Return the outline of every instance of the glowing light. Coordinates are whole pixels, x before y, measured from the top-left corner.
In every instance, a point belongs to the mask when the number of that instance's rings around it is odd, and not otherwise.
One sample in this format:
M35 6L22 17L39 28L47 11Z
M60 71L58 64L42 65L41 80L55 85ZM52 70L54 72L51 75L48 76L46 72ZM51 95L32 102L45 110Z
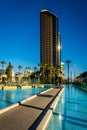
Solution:
M58 117L60 121L62 120L62 116L60 114Z
M60 44L58 47L58 50L62 49L61 48Z
M58 119L59 117L59 121L63 120L62 119L62 116L60 112L59 111Z

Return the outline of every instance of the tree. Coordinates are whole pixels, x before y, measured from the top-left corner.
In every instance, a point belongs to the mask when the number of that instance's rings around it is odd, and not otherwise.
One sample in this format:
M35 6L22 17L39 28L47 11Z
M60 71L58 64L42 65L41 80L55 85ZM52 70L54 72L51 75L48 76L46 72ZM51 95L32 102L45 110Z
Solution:
M45 83L50 83L48 82L53 83L55 83L55 75L56 71L54 70L56 70L54 66L53 68L53 65L43 64L41 63L37 66L40 66L41 76L42 82Z
M33 69L36 74L36 71L39 69L35 66Z
M39 65L40 67L41 77L42 83L48 83L49 82L48 79L49 81L49 76L48 76L50 72L49 67L49 65L48 64L44 64L40 63Z
M18 67L18 71L20 74L20 70L22 69L22 66L20 64Z
M12 78L12 69L13 67L11 63L9 61L9 64L6 70L7 78L9 83L10 82L11 84Z
M42 75L44 75L44 70L46 66L47 65L45 65L41 63L39 63L38 65L40 68L40 72L41 70Z
M38 69L36 66L33 68L35 77L35 83L36 81L36 73Z
M24 74L25 73L27 75L29 75L30 71L30 67L26 67L25 70Z
M24 74L24 78L23 78L25 82L31 83L30 82L30 67L26 67L25 70Z
M6 63L3 59L3 61L1 61L2 67L3 72L4 70L4 75L5 73L5 67Z
M66 60L68 72L68 84L69 82L69 68L70 70L69 64L72 62L70 60Z
M55 76L57 72L57 69L52 65L49 66L50 72L50 76L51 80L50 78L52 84L55 84Z

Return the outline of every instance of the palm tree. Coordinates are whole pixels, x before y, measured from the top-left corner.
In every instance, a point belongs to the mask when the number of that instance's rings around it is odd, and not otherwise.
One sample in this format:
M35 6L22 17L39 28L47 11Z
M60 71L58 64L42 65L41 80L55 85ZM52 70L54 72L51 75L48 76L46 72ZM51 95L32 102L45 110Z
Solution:
M24 79L28 82L30 78L30 67L26 67L25 70L24 75Z
M61 69L61 65L59 63L58 68L57 72L58 70L58 77L60 75Z
M42 82L45 83L46 77L48 76L44 75L48 73L48 66L49 65L40 63L39 66L40 66L40 70L42 79Z
M20 70L22 69L22 66L20 64L18 67L18 71L20 74Z
M51 83L55 83L55 79L56 69L52 64L50 67L49 65L51 79Z
M5 67L6 63L3 59L3 61L1 61L2 67L3 72L4 70L4 75L5 73Z
M33 69L35 73L38 69L36 66L35 66Z
M36 73L38 69L36 66L32 69L34 70L35 78L35 83L36 81Z
M28 70L30 70L30 67L27 67Z
M29 74L30 70L30 67L26 67L25 70L25 74Z
M21 72L20 72L22 68L22 66L20 64L18 67L18 75L17 73L18 77L18 84L22 83L21 82Z
M12 69L13 67L11 63L9 61L9 64L6 70L7 78L9 83L11 83L12 77Z
M68 84L69 82L69 68L70 70L69 64L72 62L70 60L66 60L68 71Z
M42 63L39 63L38 65L40 68L41 73L42 71L42 76L44 73L44 68Z

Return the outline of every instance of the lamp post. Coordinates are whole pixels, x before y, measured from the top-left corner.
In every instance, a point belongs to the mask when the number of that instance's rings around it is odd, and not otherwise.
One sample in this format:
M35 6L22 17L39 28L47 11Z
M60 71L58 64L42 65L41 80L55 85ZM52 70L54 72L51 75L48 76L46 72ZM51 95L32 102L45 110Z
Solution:
M69 83L69 64L72 62L70 60L66 60L68 71L68 85Z

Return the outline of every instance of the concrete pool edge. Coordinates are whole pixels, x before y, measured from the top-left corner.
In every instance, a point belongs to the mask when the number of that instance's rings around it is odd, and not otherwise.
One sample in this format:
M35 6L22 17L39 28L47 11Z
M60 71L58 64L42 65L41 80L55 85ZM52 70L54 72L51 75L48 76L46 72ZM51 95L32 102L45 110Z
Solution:
M48 124L50 120L52 115L53 109L55 109L56 106L60 98L60 97L64 90L64 87L63 87L57 96L48 110L46 114L42 120L41 121L39 125L36 130L45 130L46 129Z
M16 107L20 104L19 103L15 103L15 104L9 106L0 110L0 115Z
M75 85L76 87L82 90L87 92L87 89L82 87L80 87L77 85Z
M0 111L0 115L18 106L23 103L28 101L38 96L36 95L34 95L30 97L20 101L16 103L1 109ZM51 90L52 89L54 88L49 88L51 89L48 89L38 94L41 94Z
M19 102L19 104L21 104L34 98L37 97L38 93L37 95L32 96L26 99ZM50 89L44 91L38 94L42 94L51 90L52 89L54 88L50 88Z

